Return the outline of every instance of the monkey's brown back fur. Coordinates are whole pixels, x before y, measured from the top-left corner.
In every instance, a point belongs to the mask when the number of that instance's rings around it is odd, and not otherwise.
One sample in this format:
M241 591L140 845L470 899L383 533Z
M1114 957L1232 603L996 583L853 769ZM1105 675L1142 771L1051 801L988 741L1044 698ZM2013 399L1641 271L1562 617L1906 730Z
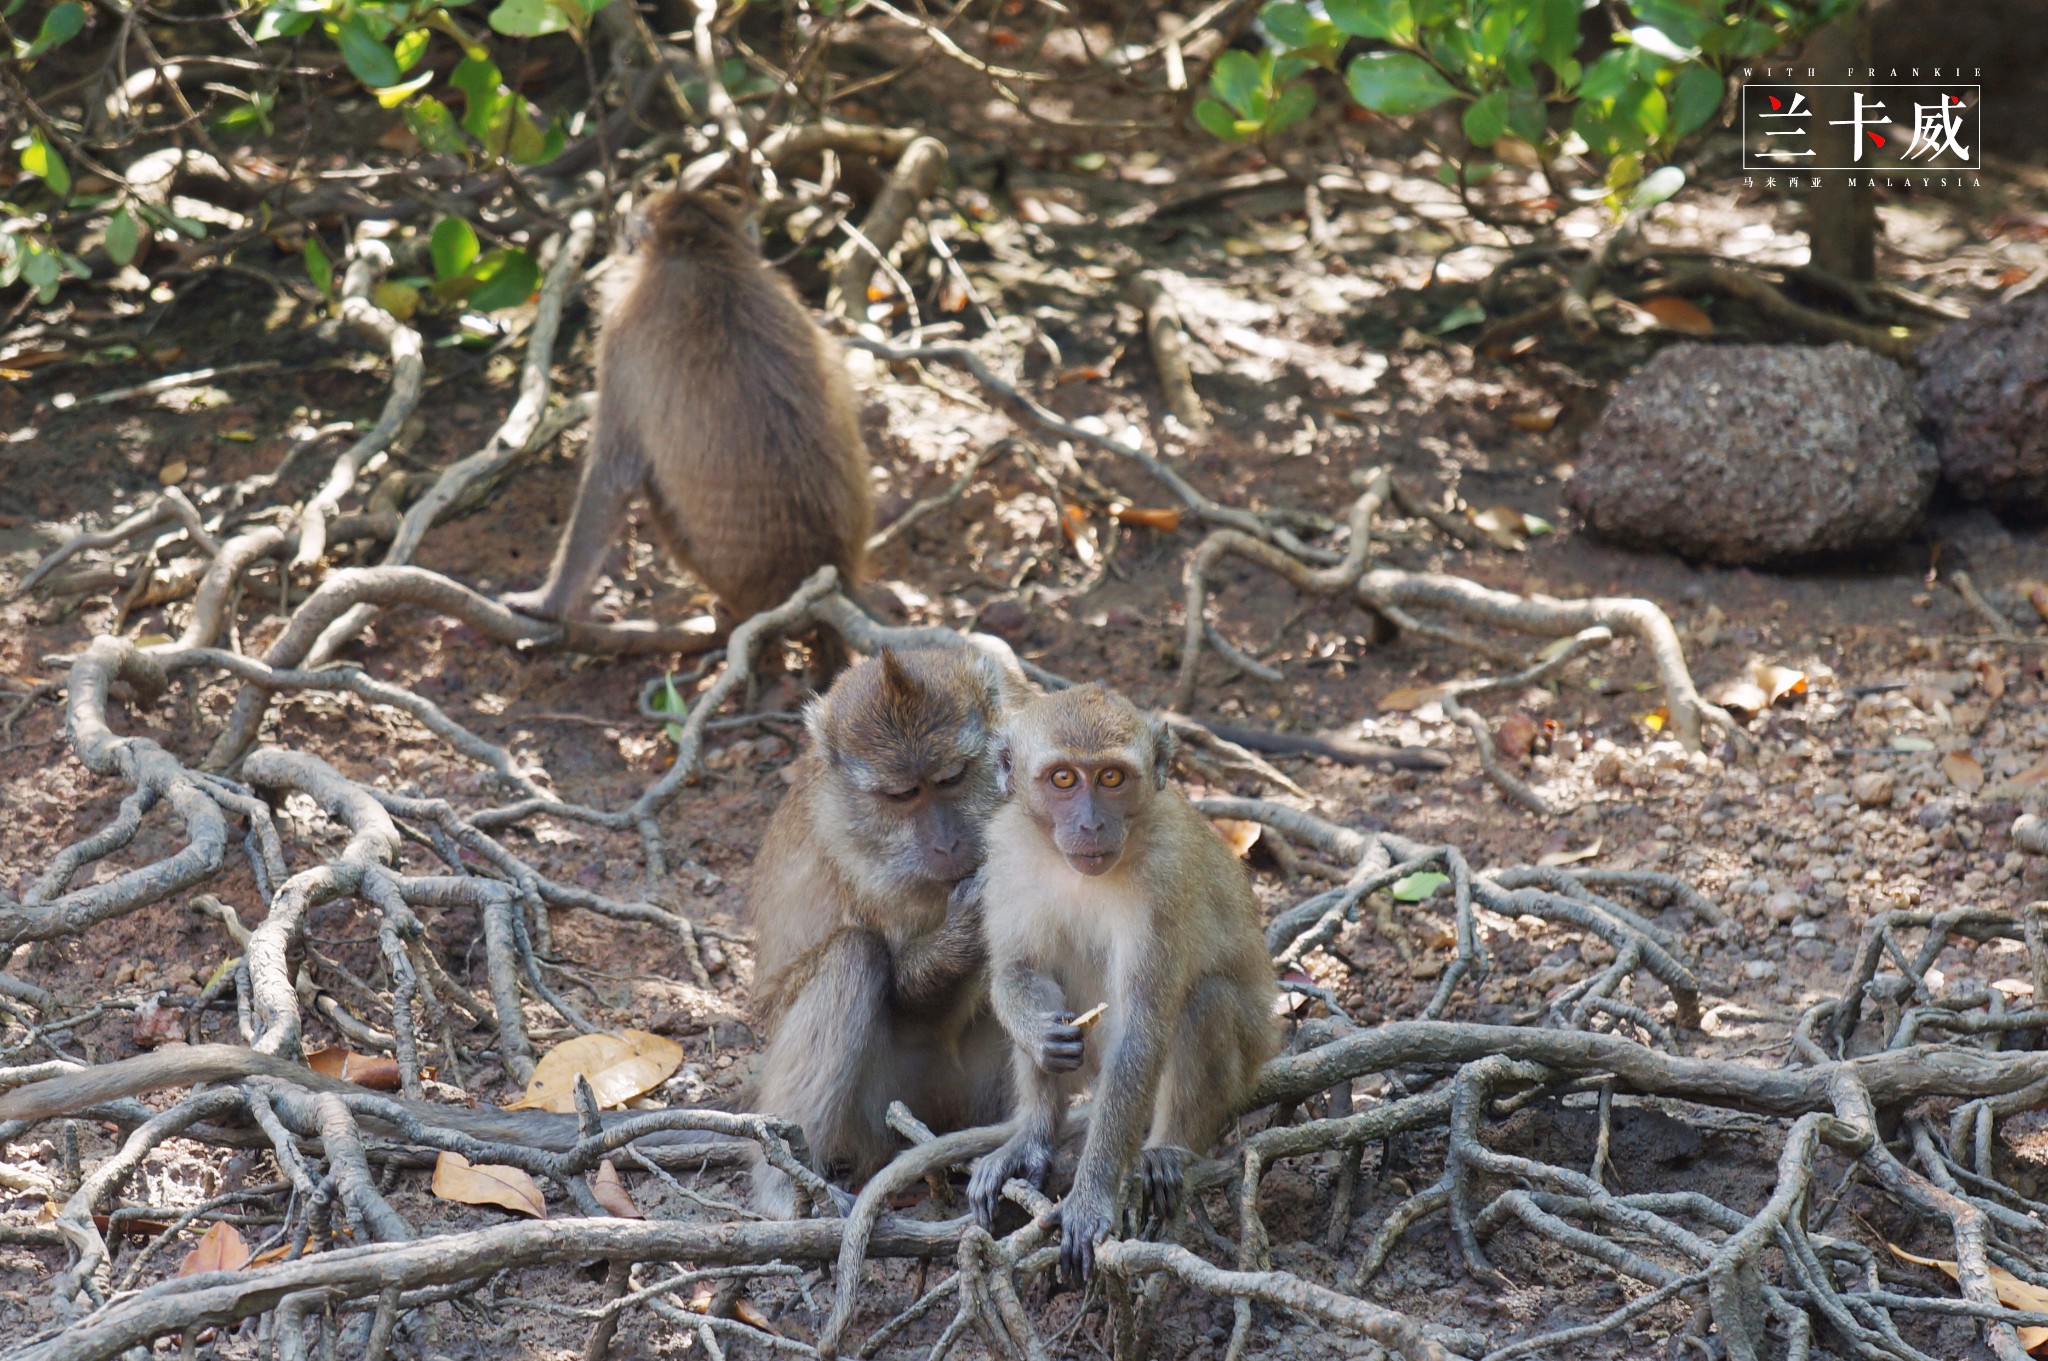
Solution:
M759 258L734 207L713 193L671 193L654 200L627 230L636 247L599 344L599 406L576 502L543 588L506 597L507 604L546 617L563 618L582 601L618 538L626 501L643 491L651 504L653 528L672 556L709 586L732 615L743 618L778 603L819 566L834 565L846 586L858 582L871 523L868 461L839 350L813 321L786 280Z
M649 207L637 281L624 296L605 333L599 357L600 423L610 414L646 452L648 489L670 548L741 618L780 602L813 570L829 562L849 586L858 582L871 523L868 462L840 355L807 313L788 282L759 259L728 204L709 194L669 194ZM671 372L661 362L671 355L682 362Z

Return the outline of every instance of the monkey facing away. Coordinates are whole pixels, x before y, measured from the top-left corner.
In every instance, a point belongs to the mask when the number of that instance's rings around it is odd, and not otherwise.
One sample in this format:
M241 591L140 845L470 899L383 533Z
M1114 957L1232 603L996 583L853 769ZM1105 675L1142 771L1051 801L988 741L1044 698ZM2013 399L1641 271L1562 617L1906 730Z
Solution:
M666 193L650 202L628 229L632 274L607 318L599 350L599 405L575 503L543 587L501 597L513 609L552 620L567 617L585 599L621 529L626 503L644 491L655 530L675 561L702 579L732 616L743 619L783 600L818 566L834 565L846 587L857 583L871 522L868 460L838 348L815 324L786 280L763 261L748 238L741 210L716 191ZM826 671L843 662L836 640L820 640L832 649Z
M1061 1206L1063 1271L1077 1279L1092 1271L1095 1244L1112 1232L1118 1190L1136 1163L1152 1207L1165 1216L1179 1198L1185 1158L1214 1144L1278 1045L1273 971L1262 940L1259 911L1246 871L1203 816L1169 782L1172 734L1125 699L1093 683L1033 700L1011 715L999 761L1010 798L990 822L983 880L992 1004L1012 1039L1019 1129L1009 1142L976 1163L969 1201L984 1226L991 1221L1004 1182L1013 1175L1043 1181L1069 1095L1090 1077L1094 1100L1073 1185ZM1073 1011L1103 1004L1099 1055L1091 1058Z
M1003 1119L1010 1101L1008 1040L988 1007L979 900L961 883L982 863L985 824L1001 797L992 753L1006 712L1030 693L1013 656L991 639L988 648L885 651L848 670L807 712L810 745L760 847L749 897L758 942L754 992L770 1036L754 1082L750 1109L799 1122L822 1171L842 1165L858 1180L882 1165L897 1144L885 1121L888 1102L900 1099L925 1123L940 1130ZM792 1189L784 1175L762 1163L755 1170L756 1204L768 1213L790 1214Z

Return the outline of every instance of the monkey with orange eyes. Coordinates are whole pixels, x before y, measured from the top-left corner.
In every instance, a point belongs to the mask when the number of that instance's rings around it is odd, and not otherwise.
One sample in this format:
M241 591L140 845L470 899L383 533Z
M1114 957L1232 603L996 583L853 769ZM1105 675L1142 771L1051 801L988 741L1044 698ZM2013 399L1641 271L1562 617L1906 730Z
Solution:
M1245 868L1169 778L1174 739L1164 726L1101 685L1085 685L1033 700L1011 713L996 763L1009 799L990 820L981 886L993 1008L1011 1039L1019 1128L1008 1142L976 1163L969 1203L983 1225L990 1223L1004 1182L1014 1175L1043 1183L1068 1099L1086 1081L1095 1095L1075 1180L1061 1207L1063 1272L1082 1280L1092 1271L1095 1245L1116 1228L1118 1191L1135 1166L1150 1207L1164 1218L1180 1199L1185 1159L1210 1147L1239 1109L1278 1043L1273 969L1262 940L1258 907ZM1074 1013L1107 1003L1094 1054Z

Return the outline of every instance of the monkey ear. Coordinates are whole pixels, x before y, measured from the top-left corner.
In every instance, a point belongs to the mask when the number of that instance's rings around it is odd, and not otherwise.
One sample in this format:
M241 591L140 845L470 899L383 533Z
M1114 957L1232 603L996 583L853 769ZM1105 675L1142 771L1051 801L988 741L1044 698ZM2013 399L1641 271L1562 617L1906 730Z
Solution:
M822 697L814 696L805 703L802 710L804 725L810 742L815 750L830 758L833 752L827 739L827 715L825 703Z
M1164 790L1168 782L1177 746L1177 741L1173 732L1165 723L1154 720L1151 722L1152 770L1154 790Z
M1012 749L1007 736L998 736L992 748L992 756L998 792L1005 799L1012 794L1014 782L1014 762Z

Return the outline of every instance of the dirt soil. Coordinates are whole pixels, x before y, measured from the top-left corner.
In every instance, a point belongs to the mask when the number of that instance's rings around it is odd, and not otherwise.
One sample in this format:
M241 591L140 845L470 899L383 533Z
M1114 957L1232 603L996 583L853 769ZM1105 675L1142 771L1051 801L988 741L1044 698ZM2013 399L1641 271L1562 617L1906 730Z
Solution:
M1549 748L1515 763L1564 814L1544 821L1505 801L1480 771L1469 736L1435 709L1385 710L1382 698L1491 666L1449 645L1410 637L1374 644L1370 619L1345 604L1304 605L1283 583L1240 564L1218 578L1218 627L1285 675L1271 686L1205 658L1197 712L1233 722L1434 746L1453 758L1435 775L1279 759L1333 821L1459 845L1478 869L1585 850L1588 865L1668 869L1728 908L1741 935L1718 941L1677 914L1711 996L1685 1051L1778 1062L1802 1008L1839 990L1863 921L1892 907L2018 906L2042 896L2048 868L2007 844L2019 794L2048 763L2048 648L1998 644L1940 573L1960 562L1994 593L2048 574L2048 536L1950 505L1892 555L1799 573L1726 570L1612 548L1582 533L1559 506L1578 438L1619 378L1670 335L1627 325L1581 347L1554 331L1513 361L1482 360L1434 330L1503 258L1497 236L1466 220L1419 148L1357 124L1327 123L1316 151L1349 160L1366 191L1331 205L1332 249L1309 245L1299 195L1282 190L1128 227L1111 223L1127 207L1255 163L1162 126L1106 143L1096 131L1026 123L947 69L930 68L890 89L886 116L947 127L962 181L949 200L977 223L954 234L979 300L1009 327L1008 371L1062 413L1134 425L1194 484L1225 503L1343 514L1353 471L1383 463L1429 495L1534 513L1557 527L1518 550L1455 547L1420 521L1391 520L1383 560L1551 596L1644 595L1671 614L1703 690L1769 662L1802 673L1806 686L1751 722L1757 758L1687 754L1659 731L1648 661L1625 644L1571 665L1555 684L1479 702L1491 722L1534 717ZM248 277L216 275L151 323L155 363L57 364L0 390L0 675L31 683L113 623L117 588L16 599L11 589L69 533L111 524L180 466L192 494L275 467L298 426L374 419L389 377L377 360ZM1181 635L1180 570L1197 534L1093 523L1101 551L1084 563L1041 487L1012 460L878 556L862 598L889 621L997 628L1037 665L1168 703ZM753 1055L744 900L751 859L784 786L799 726L776 718L720 735L706 774L669 808L661 824L682 862L661 899L722 934L716 992L692 987L673 938L570 911L554 917L555 982L602 1019L673 1035L688 1057L663 1099L698 1102L731 1093ZM621 807L664 768L671 746L634 700L661 663L518 655L447 619L411 612L381 619L353 653L374 675L410 686L586 804ZM133 1053L135 1003L192 998L231 950L217 927L180 900L20 953L10 968L102 1016L4 1055L6 1063ZM1462 1277L1441 1216L1411 1232L1369 1297L1501 1340L1593 1317L1636 1294L1512 1228L1492 1244L1512 1289L1487 1290ZM1986 302L2004 271L2040 264L2038 190L1989 176L1978 193L1882 197L1884 276L1970 305ZM82 769L65 740L61 699L31 703L0 741L0 891L19 895L66 846L110 821L124 790ZM883 521L1018 427L945 367L880 381L859 361ZM1780 1127L1772 1121L1623 1102L1608 1183L1628 1190L1701 1188L1748 1210L1768 1194ZM264 740L318 754L358 780L480 807L494 782L400 713L312 694L276 702ZM577 438L476 514L433 531L418 561L488 591L535 585L575 487ZM1424 1139L1371 1151L1352 1230L1334 1255L1322 1247L1332 1168L1290 1161L1264 1187L1277 1265L1323 1282L1341 1281L1386 1210L1436 1175L1440 1150ZM1449 914L1428 902L1349 929L1307 965L1359 1023L1417 1015L1449 957ZM1494 972L1451 1003L1454 1019L1529 1019L1603 957L1571 932L1526 918L1485 923ZM510 362L430 348L431 390L395 460L428 470L480 447L510 402ZM1798 204L1702 176L1656 218L1652 239L1766 260L1796 257ZM1170 426L1124 278L1138 266L1172 271L1197 347L1197 386L1214 423L1196 433ZM434 1356L574 1357L586 1326L482 1297L472 1318L434 1310ZM634 840L540 817L507 835L543 874L631 898L641 878ZM0 1189L0 1338L44 1327L62 1247L10 1242L5 1229L35 1222L43 1194ZM177 1140L148 1161L130 1196L164 1215L271 1170ZM638 533L603 587L601 617L682 619L705 604ZM1495 1144L1585 1167L1594 1155L1590 1097L1532 1105L1494 1128ZM115 721L196 763L233 693L212 679ZM381 978L372 916L345 900L314 911L308 945L333 978ZM1947 1246L1882 1198L1849 1186L1829 1231L1947 1256ZM1220 1356L1228 1303L1172 1288L1159 1355ZM256 335L280 369L106 406L74 401L164 372L249 360ZM1375 1356L1373 1348L1283 1313L1262 1313L1252 1352L1272 1358ZM1660 1356L1687 1316L1668 1309L1560 1356ZM1102 1319L1068 1295L1033 1307L1065 1354L1094 1355ZM393 1201L421 1230L500 1217L430 1198L422 1173L404 1172ZM505 1295L593 1304L601 1274L551 1270L499 1285ZM1953 948L1938 965L1950 979L2002 980L2025 969L2018 947ZM808 1338L828 1280L755 1292L777 1325ZM658 1318L629 1313L614 1356L674 1356L696 1345ZM238 646L260 651L283 619L274 571L242 603ZM309 806L284 810L294 869L338 847L338 831ZM1137 466L1084 450L1080 463L1141 508L1171 503ZM425 923L440 956L466 980L479 922L447 913ZM7 1152L12 1166L64 1182L67 1152L55 1130ZM174 845L160 817L84 883L157 859ZM867 1295L870 1324L908 1303L919 1272L888 1266ZM132 332L137 318L79 292L68 322L83 331ZM1917 1324L1911 1340L1936 1356L1978 1356L1970 1329ZM441 1071L451 1091L494 1102L513 1095L501 1070ZM208 889L253 921L262 909L238 856ZM649 1214L717 1214L635 1174L632 1190ZM1307 894L1255 848L1262 902L1274 912ZM562 388L589 384L588 311L575 310ZM126 635L176 634L184 604L131 612ZM197 1037L237 1041L232 1005L203 1014ZM330 439L288 482L303 497L339 445ZM1714 317L1727 340L1765 334L1730 307ZM102 1129L81 1131L86 1167L111 1149ZM1912 1290L1946 1291L1932 1272L1899 1268ZM907 1333L911 1355L937 1335L937 1316ZM158 1254L144 1279L176 1268L182 1242ZM308 1049L341 1041L309 1015ZM114 1260L117 1277L147 1240L128 1238ZM742 1189L706 1177L705 1195L737 1200Z

